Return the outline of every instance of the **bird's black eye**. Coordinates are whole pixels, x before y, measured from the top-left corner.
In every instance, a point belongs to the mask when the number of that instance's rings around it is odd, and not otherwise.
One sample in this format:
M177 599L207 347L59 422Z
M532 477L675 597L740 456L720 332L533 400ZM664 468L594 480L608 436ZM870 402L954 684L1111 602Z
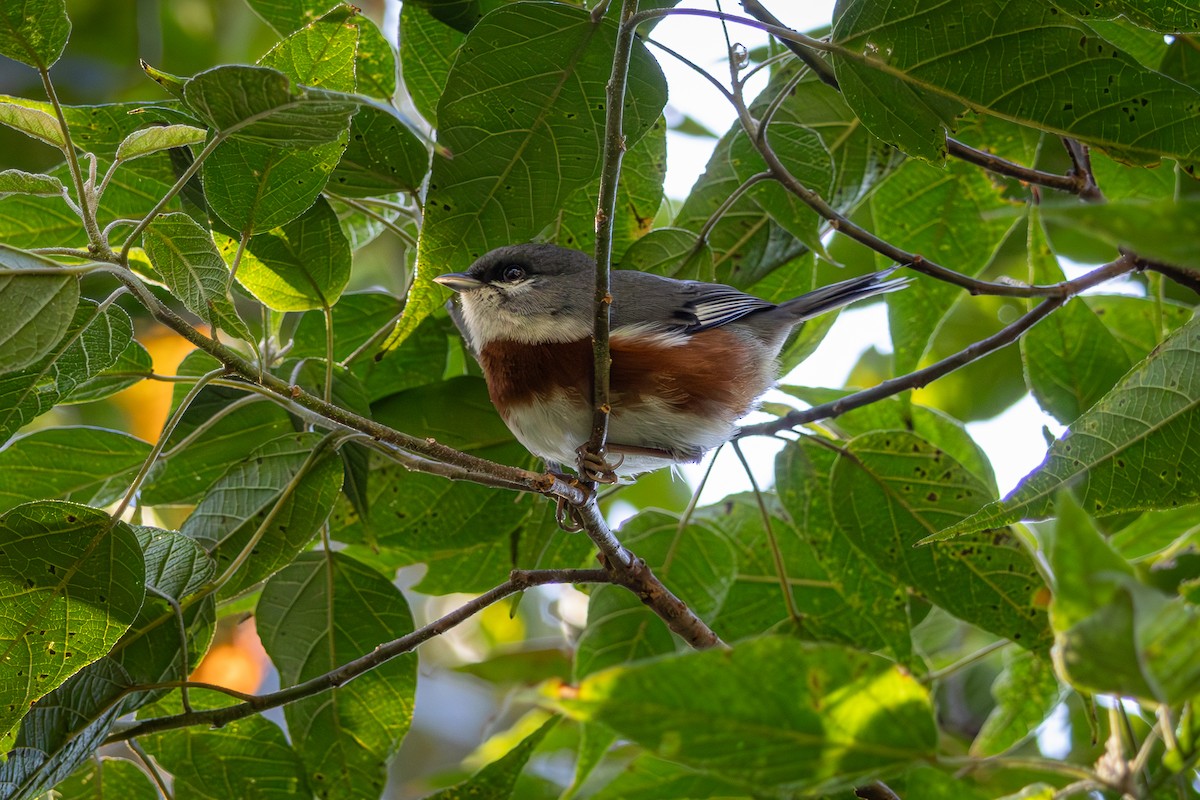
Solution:
M522 268L518 266L509 266L503 269L502 276L504 281L509 282L516 282L522 280L526 275L526 271Z

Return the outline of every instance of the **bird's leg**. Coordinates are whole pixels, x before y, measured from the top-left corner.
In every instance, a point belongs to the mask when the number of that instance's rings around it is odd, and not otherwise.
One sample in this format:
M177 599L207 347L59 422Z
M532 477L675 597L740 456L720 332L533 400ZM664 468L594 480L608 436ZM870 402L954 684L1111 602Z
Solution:
M569 533L575 533L583 530L583 526L573 513L573 506L564 496L555 497L556 506L555 513L556 521L560 529ZM586 489L577 477L564 473L560 462L546 460L545 464L547 472L566 483Z
M625 456L621 455L616 462L609 461L604 453L597 454L590 452L586 444L579 447L576 451L578 457L577 468L581 477L588 481L603 484L616 484L619 479L615 471L624 463Z

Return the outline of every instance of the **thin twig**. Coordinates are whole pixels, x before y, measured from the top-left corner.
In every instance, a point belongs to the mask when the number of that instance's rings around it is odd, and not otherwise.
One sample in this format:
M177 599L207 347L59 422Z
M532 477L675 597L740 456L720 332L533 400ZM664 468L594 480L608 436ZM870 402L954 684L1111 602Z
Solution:
M442 634L465 621L478 612L510 595L538 585L562 583L610 583L609 573L599 569L514 570L507 581L468 602L437 620L393 641L378 646L373 651L312 679L278 691L254 697L236 705L215 709L196 711L140 721L109 736L108 743L123 741L155 732L199 725L218 727L243 718L339 687L399 655L410 652L426 641Z
M629 64L636 27L628 21L637 12L638 0L622 0L621 21L614 53L611 73L606 89L606 121L599 195L595 221L596 244L595 255L596 262L593 331L593 415L591 431L586 447L586 451L603 459L611 410L609 399L609 384L611 363L609 333L612 298L610 282L613 228L616 210L621 164L626 147L623 125L623 112ZM593 21L600 19L593 13Z
M802 617L795 603L791 582L771 519L771 515L764 500L762 491L759 486L738 441L734 440L731 445L751 485L770 548L789 620L798 622Z

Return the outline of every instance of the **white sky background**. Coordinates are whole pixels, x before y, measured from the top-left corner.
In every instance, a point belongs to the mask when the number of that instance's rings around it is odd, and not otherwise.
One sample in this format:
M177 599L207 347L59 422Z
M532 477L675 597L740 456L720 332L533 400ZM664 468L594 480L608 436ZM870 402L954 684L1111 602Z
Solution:
M1029 396L992 420L971 424L967 429L991 458L1002 495L1042 461L1046 448L1041 428L1046 424L1056 436L1063 428L1040 410ZM885 306L879 302L867 308L843 312L817 351L780 382L792 384L833 387L842 387L859 355L870 346L890 353ZM704 79L687 66L658 49L650 47L667 77L670 93L668 108L691 117L718 134L727 130L737 117L729 103ZM650 37L685 55L728 85L726 46L720 23L714 19L675 15L660 22ZM714 140L667 132L668 159L666 193L673 198L684 198L709 159ZM834 0L777 0L766 4L785 24L803 32L830 23ZM718 463L700 501L714 503L728 493L752 488L736 456L727 448L718 455ZM783 444L773 439L757 436L741 443L761 486L770 484L774 455ZM729 25L731 39L751 49L766 43L766 34L745 25ZM715 9L714 0L685 0L677 7ZM682 472L695 486L707 466L685 467ZM723 0L724 11L740 15L744 13L737 0ZM762 85L752 83L746 98L752 98Z

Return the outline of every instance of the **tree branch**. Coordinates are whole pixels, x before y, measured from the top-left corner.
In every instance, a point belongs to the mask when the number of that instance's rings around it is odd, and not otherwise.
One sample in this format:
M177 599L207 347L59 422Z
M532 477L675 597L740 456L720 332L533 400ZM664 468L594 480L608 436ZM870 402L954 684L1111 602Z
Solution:
M1066 302L1072 296L1112 278L1139 268L1139 263L1132 255L1122 257L1079 278L1056 285L1063 287L1063 295L1046 299L1017 320L991 336L974 343L963 350L931 365L903 376L884 381L876 386L808 409L793 411L773 421L745 427L739 430L735 438L753 435L771 435L805 424L834 417L904 391L921 387L1015 341L1026 331Z
M608 583L611 577L602 569L553 569L549 570L514 570L506 582L477 597L439 619L397 639L377 647L373 651L317 677L278 691L254 697L235 705L222 708L196 711L140 721L110 736L106 743L123 741L150 733L198 725L216 727L338 687L399 655L410 652L422 643L451 629L485 608L508 596L535 586L560 583ZM130 691L140 691L142 687L132 687Z
M948 136L947 142L950 155L999 175L1016 179L1021 181L1078 195L1083 200L1096 202L1104 200L1091 174L1089 161L1086 169L1080 169L1080 162L1076 160L1076 168L1066 175L1051 173L1024 166L975 148ZM784 45L799 59L814 72L821 81L840 92L840 87L833 69L813 48L806 46L796 39L781 39ZM774 27L787 27L757 0L742 0L742 5L748 14L761 22ZM1081 150L1086 159L1086 148L1070 139ZM1072 149L1072 156L1075 161L1076 153Z

